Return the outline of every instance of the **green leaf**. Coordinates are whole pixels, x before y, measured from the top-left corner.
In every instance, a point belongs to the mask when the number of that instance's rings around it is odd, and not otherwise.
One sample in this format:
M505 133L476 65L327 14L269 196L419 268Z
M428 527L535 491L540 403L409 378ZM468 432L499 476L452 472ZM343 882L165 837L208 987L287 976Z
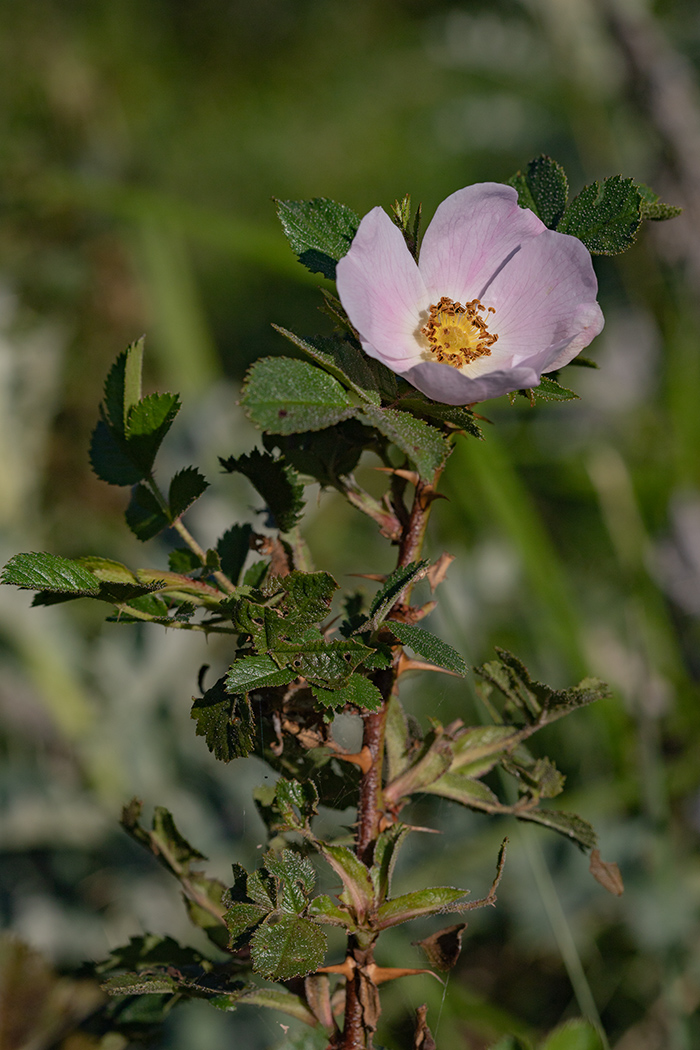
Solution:
M370 873L379 903L384 901L390 891L393 872L400 847L411 829L406 825L396 822L387 829L379 834L376 841L373 856L373 861Z
M379 908L375 925L377 929L382 930L420 917L447 912L458 911L460 907L455 907L456 902L462 901L469 891L448 887L433 887L403 895L388 901Z
M364 710L375 711L380 709L383 701L382 692L368 679L360 674L351 674L347 682L337 689L329 690L316 685L311 686L314 695L324 706L336 708L348 705L353 705Z
M308 912L311 917L315 918L317 922L346 928L350 934L357 929L352 917L348 911L327 895L319 895L310 902Z
M237 458L220 459L222 467L229 473L240 473L247 477L264 500L277 528L283 532L290 532L298 522L304 505L303 494L304 488L293 468L281 460L274 459L270 454L254 449L251 453Z
M180 405L178 395L169 393L154 393L142 399L129 410L125 431L125 436L128 453L132 460L147 473L151 471L157 452L179 411Z
M401 642L432 663L463 676L467 674L467 665L459 653L448 644L431 633L417 626L392 620L388 624L392 632Z
M278 215L291 246L302 263L313 273L320 273L334 281L336 264L348 251L360 222L359 218L349 207L325 198L315 198L307 201L277 201Z
M285 849L278 855L269 850L264 857L265 866L278 882L277 904L282 911L294 914L300 914L306 907L315 883L315 872L309 859L290 849Z
M644 184L640 183L636 183L636 187L640 194L641 198L641 210L642 218L647 220L660 221L667 220L676 217L682 213L682 208L661 202L658 195L651 188Z
M549 828L557 832L575 843L582 851L586 852L596 847L597 841L597 836L592 826L582 818L575 814L558 810L539 809L534 808L521 810L515 814L519 820L534 822Z
M518 191L519 206L532 210L548 228L555 229L565 211L568 198L568 182L563 168L555 161L544 154L529 163L526 173L518 172L508 183Z
M266 655L240 657L232 664L226 677L226 687L232 693L240 693L263 688L275 687L290 684L298 675L296 670L291 667L285 667L281 669Z
M285 915L273 924L264 924L258 927L251 940L251 953L255 972L266 979L282 981L304 976L315 971L322 965L327 945L326 933L312 920L297 916Z
M193 698L191 717L196 721L196 735L204 737L208 747L218 760L228 762L237 757L245 757L253 751L255 746L255 721L250 704L246 696L227 692L225 677L221 677L201 698Z
M319 796L313 781L307 780L303 782L281 778L277 783L275 796L277 807L284 822L290 827L302 827L316 814L319 800Z
M403 410L447 424L451 427L469 434L483 440L483 432L475 420L473 412L463 407L443 404L430 400L426 397L412 395L401 399L400 405Z
M169 569L173 572L180 574L187 575L199 570L202 568L201 559L189 547L179 547L173 549L168 556Z
M244 941L244 935L264 919L270 910L253 903L239 902L233 904L225 913L224 917L229 934L229 947L234 950L241 947L242 943L247 943L247 937Z
M97 477L109 484L120 486L133 485L142 480L148 471L134 463L124 442L120 442L108 425L104 420L99 420L93 432L90 447L90 460L92 468Z
M253 532L252 526L248 524L236 524L227 530L217 541L216 549L220 558L222 572L235 584L239 583L240 576L250 548L250 542Z
M404 453L415 465L421 477L431 481L435 474L444 464L451 450L448 441L439 430L408 413L389 408L383 409L366 403L358 413L358 417L377 429Z
M293 669L295 677L304 677L310 684L332 689L347 685L348 678L372 651L367 647L354 640L326 642L322 640L303 644L291 643L286 646L279 642L275 649L269 651L272 658L278 666L287 669Z
M296 569L278 581L285 595L285 619L306 624L319 624L329 615L332 598L338 586L333 576L326 572L305 573Z
M98 973L108 973L117 969L140 970L159 965L184 967L189 966L211 967L211 961L195 949L182 946L171 937L152 934L131 937L128 944L111 950L108 959L95 967Z
M362 923L371 910L373 905L375 894L374 886L368 869L352 850L345 846L331 845L319 841L318 848L329 864L342 880L345 888L339 899L352 908L358 922Z
M489 812L496 812L500 807L499 800L487 785L476 779L471 778L460 771L456 772L447 772L421 787L421 791L447 798L473 809Z
M409 742L408 722L402 705L397 695L392 694L388 701L385 735L385 745L387 765L387 781L392 782L411 764L408 756Z
M308 1007L303 998L279 987L249 987L244 990L231 993L226 993L209 1000L209 1004L225 1011L235 1010L238 1004L243 1003L277 1010L295 1018L308 1025L313 1026L318 1025L318 1020Z
M552 1032L541 1046L540 1050L603 1050L604 1044L598 1031L590 1022L580 1019L576 1019L565 1023Z
M247 875L247 894L253 901L268 912L273 911L276 906L276 884L274 878L268 873L266 869L258 869Z
M506 698L505 712L509 720L525 720L531 724L543 725L565 715L577 708L610 696L610 691L606 684L595 678L586 678L573 688L566 690L556 690L544 684L534 681L521 661L508 651L497 647L498 659L475 669L475 673L499 689Z
M625 251L634 241L642 219L642 196L631 178L624 179L618 175L586 186L569 205L557 227L558 231L578 237L593 254L615 254Z
M152 491L142 483L134 487L129 504L125 513L126 523L139 540L146 541L154 537L167 528L171 523Z
M573 391L563 386L556 380L549 376L543 375L539 385L530 389L521 392L533 402L539 399L550 401L567 401L579 399L579 395Z
M320 431L303 432L289 435L263 435L263 442L267 450L279 449L285 460L301 474L312 477L324 487L342 486L341 479L353 472L364 450L377 445L377 436L374 430L365 426L355 419L351 418Z
M368 619L357 628L354 633L364 633L368 631L375 631L383 623L387 616L409 586L426 576L429 565L429 560L425 559L418 562L412 562L393 571L374 597L370 607Z
M276 330L293 344L305 352L324 369L353 390L360 398L377 406L381 404L381 398L375 362L365 354L360 348L343 337L308 336L303 338L286 329L273 325ZM384 368L380 363L376 363L380 368Z
M270 568L269 562L263 560L259 560L252 563L245 573L243 579L243 584L251 588L256 589L261 588Z
M248 417L257 427L271 433L286 434L321 430L347 418L355 412L352 402L339 382L325 371L303 361L281 357L267 357L256 361L245 376L241 403Z
M179 518L195 500L200 497L209 485L203 475L194 467L189 467L181 470L174 475L170 483L168 501L171 515L173 519Z
M137 341L131 344L117 358L106 378L104 392L105 411L110 425L120 436L124 436L130 409L142 399L142 386L141 382L144 344L144 336Z
M452 760L452 752L449 742L436 733L432 733L427 737L424 745L417 758L400 774L386 785L385 798L393 803L406 796L427 790L449 770Z
M78 562L48 553L41 553L24 553L13 556L3 569L0 582L22 588L60 594L69 594L77 596L97 596L100 591L100 579Z

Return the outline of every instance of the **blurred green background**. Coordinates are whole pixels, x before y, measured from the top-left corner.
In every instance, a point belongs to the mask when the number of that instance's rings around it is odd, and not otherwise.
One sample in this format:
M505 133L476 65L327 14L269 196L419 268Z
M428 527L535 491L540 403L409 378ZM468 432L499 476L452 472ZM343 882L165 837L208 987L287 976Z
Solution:
M325 329L316 282L295 260L277 226L272 199L328 196L363 212L409 191L429 216L444 196L473 181L504 180L542 151L564 164L573 187L617 171L647 183L685 212L670 224L649 225L628 255L596 261L607 328L590 350L601 370L568 369L562 378L582 399L564 405L488 403L487 442L464 439L451 460L431 526L428 553L456 555L432 625L476 664L497 644L514 649L537 676L562 686L592 672L610 681L615 698L551 728L543 744L569 778L563 803L597 825L604 859L618 861L628 890L617 900L590 878L585 857L549 836L472 816L445 802L421 813L446 833L408 847L400 874L404 889L447 879L481 896L488 888L501 835L513 836L498 907L472 916L461 961L444 991L426 976L389 987L380 1042L394 1050L410 1045L409 1011L425 1000L440 1050L483 1050L504 1030L536 1035L581 1010L600 1017L616 1050L689 1050L700 1045L700 707L698 703L700 587L700 113L696 73L700 57L700 8L689 0L497 0L457 3L423 0L25 0L0 6L0 554L44 549L69 556L93 552L137 564L165 565L165 548L131 539L121 518L127 494L92 477L86 452L106 370L122 347L146 331L148 387L180 390L186 406L165 448L163 470L198 463L214 485L187 521L206 544L235 520L256 520L253 491L218 473L216 456L242 453L256 438L235 403L245 367L261 354L288 353L272 322L306 333ZM226 664L223 644L102 623L99 611L77 605L29 611L29 596L7 589L0 593L1 911L3 924L67 971L149 929L197 945L174 886L118 829L119 806L133 794L166 807L224 880L232 860L255 864L263 832L249 796L266 772L254 759L222 767L194 735L188 707L201 663ZM309 506L307 534L318 566L337 573L385 571L394 556L337 498L325 495ZM157 1046L215 1050L234 1043L259 1050L281 1041L280 1015L225 1014L194 1005L174 1014ZM406 692L413 712L480 720L471 686L420 678ZM413 956L412 931L387 937L382 962Z

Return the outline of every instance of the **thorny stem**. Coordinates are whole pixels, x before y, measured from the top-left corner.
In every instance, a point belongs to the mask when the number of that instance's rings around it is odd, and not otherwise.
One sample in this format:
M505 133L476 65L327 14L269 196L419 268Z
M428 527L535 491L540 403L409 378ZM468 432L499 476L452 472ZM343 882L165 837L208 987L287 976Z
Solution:
M389 699L397 679L399 651L391 667L378 673L373 680L384 696L381 710L364 715L363 746L368 748L372 757L372 765L360 781L355 847L358 856L366 865L371 865L373 851L383 810L382 777L385 729ZM346 980L344 1030L337 1045L338 1050L373 1050L373 1028L367 1024L366 1005L362 1002L373 992L376 999L376 990L364 969L373 962L373 943L368 947L361 947L350 937L348 949L356 964L353 977ZM403 567L420 557L430 512L441 470L438 470L431 483L419 480L416 485L411 512L401 531L397 567Z

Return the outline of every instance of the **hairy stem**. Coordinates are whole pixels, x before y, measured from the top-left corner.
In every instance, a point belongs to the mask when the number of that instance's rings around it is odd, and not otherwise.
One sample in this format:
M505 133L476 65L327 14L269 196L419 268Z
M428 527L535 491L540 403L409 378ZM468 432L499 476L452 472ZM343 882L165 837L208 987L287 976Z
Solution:
M379 832L383 810L382 777L385 729L389 699L396 683L400 650L398 649L391 667L376 674L373 681L383 695L382 709L364 715L363 746L368 748L373 762L360 781L355 847L358 856L366 865L371 865L375 842ZM368 1023L361 993L364 981L364 999L368 994L367 989L371 986L373 1001L378 1002L377 993L365 969L373 962L373 944L359 951L351 937L348 950L357 965L353 978L346 981L346 994L344 1027L337 1050L372 1050L374 1025ZM435 491L441 471L437 471L432 482L417 481L411 511L401 530L397 567L403 567L420 557Z

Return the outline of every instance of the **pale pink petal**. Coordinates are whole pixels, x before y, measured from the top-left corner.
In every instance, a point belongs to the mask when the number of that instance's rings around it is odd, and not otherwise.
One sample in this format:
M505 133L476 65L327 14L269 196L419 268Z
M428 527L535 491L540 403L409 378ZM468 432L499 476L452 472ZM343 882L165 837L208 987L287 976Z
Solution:
M430 362L423 362L401 373L402 377L433 400L446 404L465 405L493 398L517 389L533 387L540 383L540 375L533 368L525 366L496 371L474 378L470 377L450 365Z
M562 367L574 359L602 330L604 326L604 318L601 309L597 303L586 304L579 309L576 320L582 326L579 334L573 337L566 347L556 349L556 355L542 368L542 372L549 372Z
M419 267L433 301L442 296L464 303L483 296L491 280L505 262L524 243L543 233L547 228L530 210L519 208L517 192L510 187L495 183L484 183L470 186L456 192L440 204L424 235L419 258Z
M602 327L602 314L596 302L597 283L589 252L577 238L545 230L541 235L526 242L494 279L484 300L496 309L489 323L490 330L498 334L492 357L506 356L517 366L521 363L536 367L540 373L572 358L598 334Z
M421 326L421 312L428 306L426 289L418 268L407 247L401 232L381 208L376 207L364 217L348 252L337 264L336 277L339 297L350 319L359 332L367 353L391 366L398 364L405 367L420 360L420 347L415 337Z

